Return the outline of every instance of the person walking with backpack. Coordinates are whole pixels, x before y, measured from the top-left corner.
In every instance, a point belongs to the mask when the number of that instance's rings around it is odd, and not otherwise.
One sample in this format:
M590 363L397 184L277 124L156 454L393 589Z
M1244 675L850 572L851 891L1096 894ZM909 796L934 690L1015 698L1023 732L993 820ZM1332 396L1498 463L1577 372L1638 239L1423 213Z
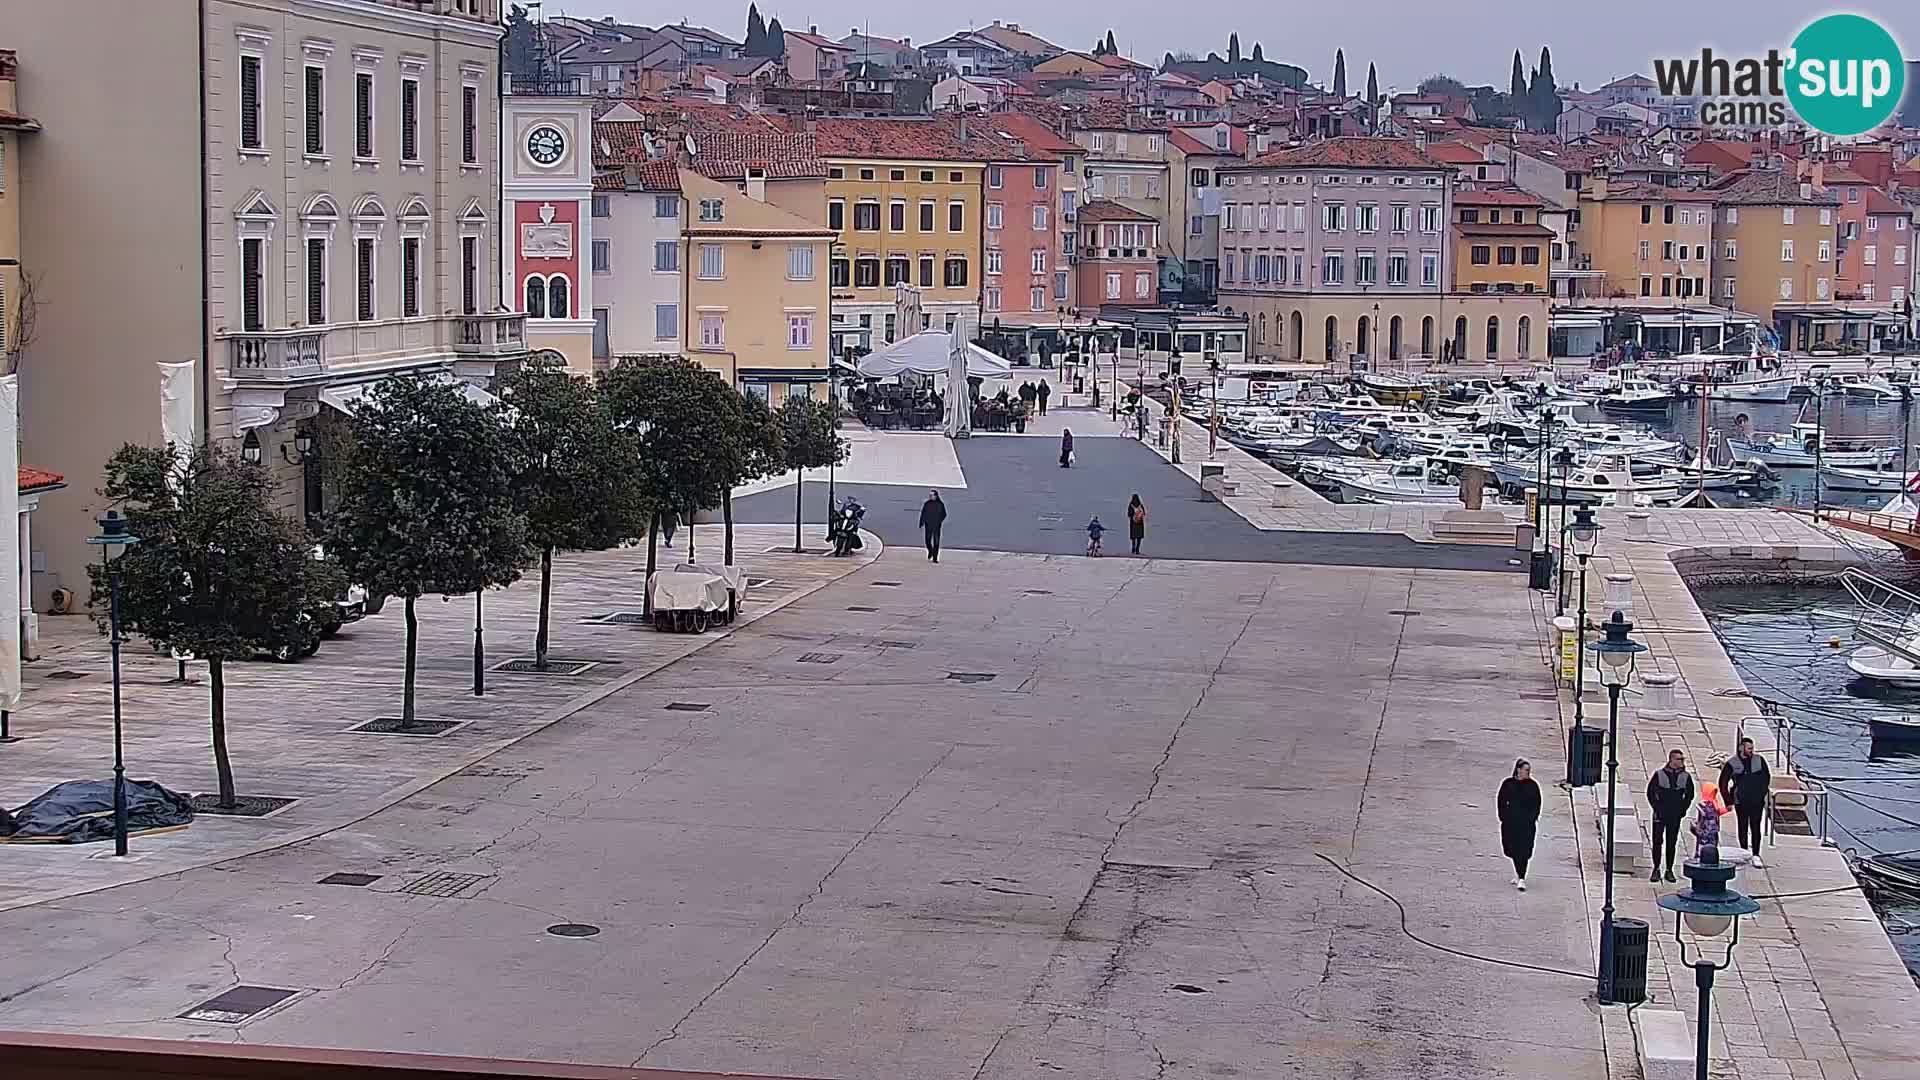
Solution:
M1127 521L1132 554L1139 556L1145 533L1147 512L1140 496L1134 492L1127 508Z
M1501 833L1502 849L1513 865L1515 873L1513 884L1520 891L1526 891L1526 872L1534 847L1536 827L1542 801L1539 785L1532 779L1530 762L1523 758L1516 760L1511 775L1501 783L1497 797L1497 811Z
M1663 865L1665 878L1669 882L1676 881L1673 867L1676 851L1678 829L1694 802L1694 780L1686 767L1685 754L1676 748L1670 752L1666 765L1652 774L1648 782L1647 797L1652 812L1653 824L1651 855L1653 866L1649 881L1661 880Z
M1752 738L1741 738L1738 743L1736 755L1728 760L1721 770L1719 781L1720 790L1731 804L1736 817L1739 846L1752 852L1755 868L1764 868L1761 852L1762 826L1770 792L1770 769L1764 757L1756 754Z

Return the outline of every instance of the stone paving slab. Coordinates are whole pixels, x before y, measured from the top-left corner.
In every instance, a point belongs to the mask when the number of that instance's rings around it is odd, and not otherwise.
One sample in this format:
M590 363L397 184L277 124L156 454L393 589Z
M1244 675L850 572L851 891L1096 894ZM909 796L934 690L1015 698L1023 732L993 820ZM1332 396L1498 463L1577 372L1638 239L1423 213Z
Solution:
M726 637L723 629L696 636L590 621L609 612L641 609L645 548L556 556L551 619L551 657L593 660L597 665L578 678L487 672L485 696L472 696L473 597L421 598L416 716L461 721L465 725L437 738L350 733L345 729L378 716L397 715L404 660L402 606L395 600L380 614L349 625L313 657L290 666L262 661L227 664L227 724L238 793L292 797L299 801L263 819L201 815L184 831L132 838L128 860L111 858L111 845L0 844L0 910L202 866L345 826L455 773L484 778L500 770L483 762L489 755L641 677ZM44 656L26 667L24 702L11 719L17 742L0 745L0 805L15 807L60 781L112 775L111 685L106 642L85 617L44 618ZM175 683L176 664L137 639L123 646L123 704L128 778L151 779L187 794L217 789L208 735L205 664L190 665L191 684ZM768 550L793 541L791 528L744 525L737 530L736 560L765 585L749 592L741 621L751 623L879 556L879 542L852 561ZM531 655L538 598L538 575L487 594L483 609L489 665ZM699 526L694 541L697 556L718 562L723 552L721 526ZM660 552L661 566L686 553L686 529L674 553ZM819 529L807 529L815 551L826 547ZM80 673L81 679L53 678L54 673Z

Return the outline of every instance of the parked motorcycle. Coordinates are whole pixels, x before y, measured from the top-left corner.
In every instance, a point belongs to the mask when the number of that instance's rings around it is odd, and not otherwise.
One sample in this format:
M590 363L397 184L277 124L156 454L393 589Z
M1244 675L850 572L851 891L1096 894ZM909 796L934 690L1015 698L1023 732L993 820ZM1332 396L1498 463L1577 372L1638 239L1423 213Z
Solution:
M829 539L833 545L832 555L836 557L845 557L863 547L859 532L866 508L851 496L847 496L837 511L829 530Z

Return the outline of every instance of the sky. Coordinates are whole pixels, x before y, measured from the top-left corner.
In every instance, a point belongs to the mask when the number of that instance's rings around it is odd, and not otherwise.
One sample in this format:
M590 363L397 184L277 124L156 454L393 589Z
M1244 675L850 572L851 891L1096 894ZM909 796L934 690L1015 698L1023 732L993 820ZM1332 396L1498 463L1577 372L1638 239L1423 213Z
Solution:
M1873 17L1892 32L1909 57L1920 56L1920 2L1884 0L1842 8L1792 0L1617 0L1602 4L1573 4L1548 0L1366 0L1362 2L1273 3L1269 0L1215 0L1197 11L1182 4L1159 4L1120 14L1128 5L1090 0L1053 0L1041 11L1024 4L969 6L963 9L858 0L771 0L759 9L792 31L818 25L822 34L837 40L857 26L883 37L909 36L921 44L999 17L1067 48L1088 49L1110 26L1123 53L1154 64L1168 51L1226 52L1228 32L1237 30L1245 53L1259 40L1266 58L1302 66L1316 82L1329 81L1335 48L1345 49L1350 84L1364 84L1368 62L1377 64L1382 89L1409 90L1425 76L1444 71L1468 83L1507 86L1514 49L1532 66L1543 44L1550 46L1557 84L1590 89L1625 73L1651 74L1651 57L1695 54L1706 44L1727 55L1744 56L1787 45L1800 27L1817 15L1840 9ZM548 13L646 24L687 21L743 37L746 0L546 0Z

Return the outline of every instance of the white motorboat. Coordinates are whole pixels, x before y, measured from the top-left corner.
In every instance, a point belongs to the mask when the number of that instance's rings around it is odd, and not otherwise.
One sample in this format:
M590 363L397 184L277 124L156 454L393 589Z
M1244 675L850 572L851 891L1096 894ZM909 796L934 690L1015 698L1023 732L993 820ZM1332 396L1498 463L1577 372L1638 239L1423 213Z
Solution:
M1336 474L1335 478L1343 501L1377 503L1459 503L1460 483L1446 462L1417 458L1393 464L1387 469Z
M1622 378L1617 386L1600 396L1599 403L1603 409L1611 411L1651 412L1665 412L1674 399L1672 391L1645 378Z
M1395 442L1417 455L1434 455L1451 450L1461 450L1481 459L1490 460L1502 456L1506 448L1505 440L1497 436L1468 431L1443 429L1427 433L1410 434L1397 437Z
M1848 397L1880 402L1897 400L1901 393L1886 377L1873 373L1846 372L1833 375L1828 379L1827 392L1831 393L1836 390Z
M1397 405L1421 401L1429 394L1431 387L1426 381L1412 376L1373 372L1356 375L1353 381L1361 391L1378 401Z
M1906 490L1910 479L1903 471L1897 468L1865 468L1845 467L1823 464L1818 471L1821 485L1826 491L1845 492L1890 493Z
M1589 401L1597 400L1614 389L1617 381L1613 375L1603 371L1593 371L1583 376L1570 388L1562 389L1562 395Z
M1737 460L1748 462L1756 461L1772 467L1806 468L1820 464L1846 468L1880 468L1892 463L1896 452L1894 446L1872 444L1862 441L1845 441L1828 437L1816 424L1800 422L1792 425L1789 433L1758 432L1728 436L1725 444Z
M1493 463L1493 470L1503 490L1511 497L1530 487L1539 488L1547 501L1612 505L1646 505L1672 501L1684 490L1692 490L1693 485L1684 485L1675 474L1659 473L1645 478L1634 475L1631 467L1590 460L1579 463L1563 477L1558 470L1550 469L1547 484L1540 484L1536 466L1531 460L1507 459Z

